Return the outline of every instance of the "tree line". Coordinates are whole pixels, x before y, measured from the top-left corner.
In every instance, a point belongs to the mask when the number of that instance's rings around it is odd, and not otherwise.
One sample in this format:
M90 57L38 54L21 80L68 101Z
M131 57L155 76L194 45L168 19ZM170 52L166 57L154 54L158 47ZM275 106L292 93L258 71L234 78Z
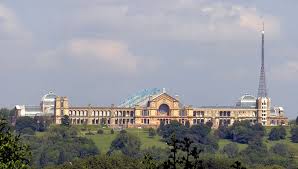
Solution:
M176 121L172 121L168 124L161 123L160 127L157 130L153 129L148 129L148 135L151 139L157 134L161 137L163 142L169 146L164 149L153 146L142 150L140 138L131 133L124 130L118 133L116 137L112 142L109 150L107 154L100 153L100 151L95 145L93 141L82 136L77 128L70 125L68 116L63 118L63 122L61 126L51 126L46 117L34 118L22 117L17 120L15 127L11 127L6 119L1 120L0 151L0 168L110 168L188 168L259 168L297 168L297 164L286 144L277 143L269 149L264 142L267 135L269 140L277 140L284 139L288 136L283 126L273 127L268 135L263 125L253 124L247 121L236 122L230 126L221 126L216 130L211 129L213 123L202 124L190 126L189 124L183 125ZM291 139L294 143L298 143L298 122L297 117L296 124L291 127ZM219 138L229 139L233 142L226 145L219 151ZM238 144L247 144L247 148L240 150ZM98 138L103 133L98 131Z

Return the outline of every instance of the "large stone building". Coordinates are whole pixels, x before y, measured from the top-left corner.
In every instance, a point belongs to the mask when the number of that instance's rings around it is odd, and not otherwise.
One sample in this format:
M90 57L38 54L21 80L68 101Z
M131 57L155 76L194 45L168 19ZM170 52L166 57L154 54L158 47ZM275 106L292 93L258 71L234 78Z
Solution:
M118 127L158 127L161 121L164 121L167 125L172 120L176 120L183 124L189 121L191 125L205 123L209 121L213 123L213 127L217 128L219 125L223 124L232 125L235 121L248 120L254 123L260 123L265 126L288 125L288 120L284 115L283 107L271 107L271 102L270 98L256 98L253 96L247 94L241 97L237 102L235 106L229 106L193 107L182 104L177 96L171 96L164 90L153 89L140 92L128 99L122 104L118 106L97 107L93 106L80 107L70 106L69 101L67 97L56 97L54 118L56 124L60 124L63 117L65 115L69 116L71 123L75 125L80 125L84 124L93 125L106 125L113 128Z

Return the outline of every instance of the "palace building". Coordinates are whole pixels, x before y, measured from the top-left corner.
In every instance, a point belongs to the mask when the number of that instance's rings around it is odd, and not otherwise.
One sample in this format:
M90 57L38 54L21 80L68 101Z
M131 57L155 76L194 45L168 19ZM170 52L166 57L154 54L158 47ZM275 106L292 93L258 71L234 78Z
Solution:
M52 116L55 124L61 124L62 118L67 115L73 125L80 125L84 124L93 125L104 125L115 128L118 127L124 128L143 127L158 127L162 121L168 124L174 119L184 124L188 121L190 125L194 125L203 123L212 122L214 129L221 125L231 125L236 121L248 120L252 123L259 123L265 126L288 125L288 118L285 116L283 108L279 106L273 107L271 104L271 100L268 96L265 76L264 41L264 28L262 34L262 60L258 93L258 97L246 94L239 99L234 106L209 106L195 107L182 103L179 99L177 95L173 96L164 89L147 89L139 92L124 101L122 104L103 107L99 107L90 105L81 107L71 105L67 97L58 96L50 92L43 97L39 106L16 106L16 116L38 116L45 115Z
M177 95L173 96L167 93L165 89L162 90L154 88L155 89L147 89L139 92L124 101L122 104L103 107L98 107L90 105L82 107L71 106L67 97L56 96L55 94L51 92L42 97L40 106L29 106L28 110L25 105L21 106L16 106L17 116L52 116L55 124L61 124L61 120L65 115L69 116L72 125L81 125L85 124L92 125L105 125L109 127L116 128L150 127L157 128L162 120L167 124L172 120L176 120L183 124L189 121L190 125L194 125L208 122L209 121L213 123L213 127L216 128L222 124L230 125L237 121L248 120L254 123L260 123L265 126L287 125L289 120L285 116L284 111L282 107L271 107L271 99L267 97L261 97L257 98L251 95L246 94L238 99L234 106L209 106L195 107L181 103ZM30 107L35 107L36 111L31 111ZM23 109L19 107L25 107Z

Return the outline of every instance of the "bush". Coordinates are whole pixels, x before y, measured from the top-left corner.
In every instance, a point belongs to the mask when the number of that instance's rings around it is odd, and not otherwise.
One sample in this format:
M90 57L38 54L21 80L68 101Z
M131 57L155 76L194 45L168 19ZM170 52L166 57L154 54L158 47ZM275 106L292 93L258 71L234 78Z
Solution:
M239 149L236 143L230 143L228 144L223 147L223 153L225 153L229 158L233 158L237 157L238 153L239 153Z
M35 131L33 130L29 127L25 128L20 131L22 134L32 135L35 135Z
M84 134L86 135L95 135L95 134L91 132L87 132L87 133Z
M285 139L286 135L286 130L285 128L281 126L281 127L272 128L269 134L269 140L276 140Z
M108 154L112 154L115 151L119 150L125 155L132 157L136 157L140 154L140 150L141 144L140 138L130 133L125 132L121 132L126 130L122 130L112 142Z
M275 145L271 147L271 152L272 152L281 156L282 156L286 157L290 155L289 150L287 146L287 145L280 143L279 143L275 144Z
M97 132L97 134L104 134L104 131L101 129L100 128Z
M246 120L242 121L235 121L232 126L228 127L224 126L221 126L217 131L217 135L218 135L222 138L230 139L233 141L240 143L246 144L250 141L254 141L253 140L262 138L265 134L265 127L260 124L251 124L250 121Z
M153 128L149 128L149 129L148 133L149 137L154 138L152 137L156 136L156 132Z
M291 137L292 142L297 143L298 143L298 126L296 126L292 128L291 131L292 136Z
M114 130L112 128L110 132L112 134L114 134Z
M15 126L16 130L17 131L19 132L26 128L30 128L35 131L36 129L37 131L37 123L33 118L29 117L21 117L17 118Z

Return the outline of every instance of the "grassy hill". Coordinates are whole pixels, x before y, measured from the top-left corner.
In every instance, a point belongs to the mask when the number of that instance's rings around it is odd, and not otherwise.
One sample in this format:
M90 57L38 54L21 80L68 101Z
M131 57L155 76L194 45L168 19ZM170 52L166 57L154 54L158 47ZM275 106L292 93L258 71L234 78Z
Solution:
M83 136L92 139L95 143L102 153L106 153L109 149L111 143L116 136L119 132L120 131L115 131L114 135L110 133L110 129L106 128L102 128L95 126L89 126L87 127L92 130L90 131L96 135L86 135L84 134L88 132L86 131L82 131L81 134ZM160 140L162 139L158 135L153 138L148 137L148 130L144 129L127 129L127 132L132 133L140 138L142 144L141 147L143 149L154 146L162 148L168 147L165 143ZM287 138L283 140L275 141L269 141L267 135L264 139L264 143L267 145L268 149L277 143L283 143L289 146L290 151L294 153L298 161L298 144L296 143L291 142L290 137L290 129L291 128L287 127ZM221 139L220 138L219 143L220 150L226 145L230 143L231 143L231 141L226 139ZM239 147L240 151L246 148L248 144L241 144L237 143ZM96 133L98 129L102 129L104 132L104 134L96 134ZM267 130L267 134L269 133L272 127L267 127L266 130ZM80 129L82 128L81 126Z

